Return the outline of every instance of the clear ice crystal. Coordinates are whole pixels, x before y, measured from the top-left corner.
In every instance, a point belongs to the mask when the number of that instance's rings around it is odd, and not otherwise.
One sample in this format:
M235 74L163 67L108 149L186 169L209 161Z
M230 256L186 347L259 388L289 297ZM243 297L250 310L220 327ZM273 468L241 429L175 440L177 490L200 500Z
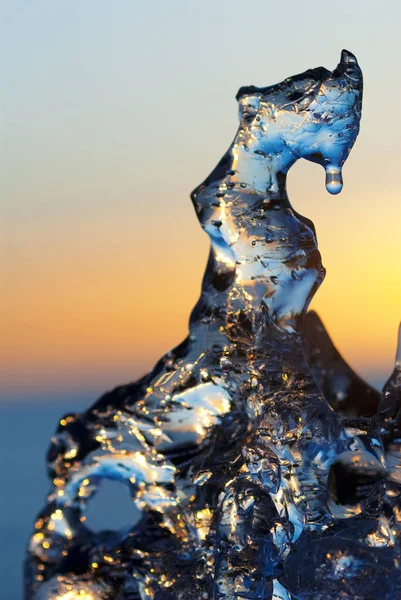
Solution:
M208 599L357 600L401 598L400 555L401 525L401 349L394 372L381 395L353 373L335 348L317 315L305 311L325 275L312 222L294 211L286 194L286 173L300 157L321 164L325 169L327 191L338 194L342 187L341 169L359 132L362 96L362 75L355 57L345 50L334 72L319 67L265 88L243 87L238 92L240 126L230 147L212 173L191 195L200 224L210 237L211 247L200 298L191 315L188 338L161 359L149 375L105 394L87 412L63 416L51 441L47 458L52 487L44 507L37 517L25 565L26 600L149 600ZM93 531L85 524L85 511L104 478L125 483L140 516L135 523L119 531Z

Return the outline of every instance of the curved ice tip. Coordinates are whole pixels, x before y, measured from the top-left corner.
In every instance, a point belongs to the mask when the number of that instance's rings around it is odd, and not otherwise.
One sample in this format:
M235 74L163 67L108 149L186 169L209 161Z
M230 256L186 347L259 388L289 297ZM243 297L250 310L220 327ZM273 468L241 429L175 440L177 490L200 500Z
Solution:
M352 64L358 64L357 60L354 54L349 51L345 49L343 49L341 53L341 63Z
M353 82L354 87L362 87L362 82L363 78L361 70L359 65L357 59L354 54L344 48L341 53L341 58L339 63L333 73L333 75L338 76L345 74L347 75L350 81L347 83Z
M401 321L399 326L398 333L398 340L396 354L395 364L396 368L401 369Z

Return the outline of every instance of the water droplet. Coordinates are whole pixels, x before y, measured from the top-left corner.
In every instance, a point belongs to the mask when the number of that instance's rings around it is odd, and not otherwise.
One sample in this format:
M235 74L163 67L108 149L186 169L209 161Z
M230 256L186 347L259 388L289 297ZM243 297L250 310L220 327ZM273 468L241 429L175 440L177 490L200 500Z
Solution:
M341 169L332 165L330 165L325 168L326 172L326 188L328 192L334 195L340 193L343 187L343 182Z

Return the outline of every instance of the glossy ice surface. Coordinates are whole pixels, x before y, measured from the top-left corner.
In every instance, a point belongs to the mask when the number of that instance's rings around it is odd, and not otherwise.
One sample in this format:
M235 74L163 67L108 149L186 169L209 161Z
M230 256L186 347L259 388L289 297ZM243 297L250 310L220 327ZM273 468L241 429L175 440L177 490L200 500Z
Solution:
M362 75L355 57L345 50L334 72L319 67L265 88L243 87L238 92L240 126L230 147L210 176L191 195L199 222L211 239L211 250L199 301L192 312L188 338L164 356L147 377L107 393L83 414L62 417L47 456L52 487L44 507L37 518L26 561L26 598L30 600L145 600L206 599L357 600L401 598L400 557L401 520L400 491L401 356L381 396L353 373L333 346L318 316L305 310L325 275L312 222L293 210L286 193L286 174L299 157L321 164L326 172L326 189L333 194L342 191L341 169L357 136L361 114ZM126 483L140 516L132 525L117 531L91 531L85 522L85 509L104 478Z

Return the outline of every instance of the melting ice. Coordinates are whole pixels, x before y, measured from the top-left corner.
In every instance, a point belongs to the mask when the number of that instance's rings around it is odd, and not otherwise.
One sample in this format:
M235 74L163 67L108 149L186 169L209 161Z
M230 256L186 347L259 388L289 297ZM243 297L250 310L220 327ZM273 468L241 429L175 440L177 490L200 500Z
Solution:
M300 157L324 166L327 190L334 195L342 190L342 167L358 135L361 114L362 74L354 55L343 50L339 65L331 72L321 66L267 87L244 86L237 94L240 122L236 137L217 166L191 196L199 222L211 240L210 254L199 300L191 314L188 338L160 359L153 371L138 381L109 391L83 413L63 416L54 435L47 455L51 488L45 504L36 520L25 564L26 600L145 600L206 599L357 600L401 598L400 560L401 520L400 488L401 446L401 348L392 374L381 396L354 373L334 347L318 316L305 311L325 275L312 221L294 211L286 192L286 173ZM93 532L84 522L87 508L105 478L125 483L141 516L129 528Z

